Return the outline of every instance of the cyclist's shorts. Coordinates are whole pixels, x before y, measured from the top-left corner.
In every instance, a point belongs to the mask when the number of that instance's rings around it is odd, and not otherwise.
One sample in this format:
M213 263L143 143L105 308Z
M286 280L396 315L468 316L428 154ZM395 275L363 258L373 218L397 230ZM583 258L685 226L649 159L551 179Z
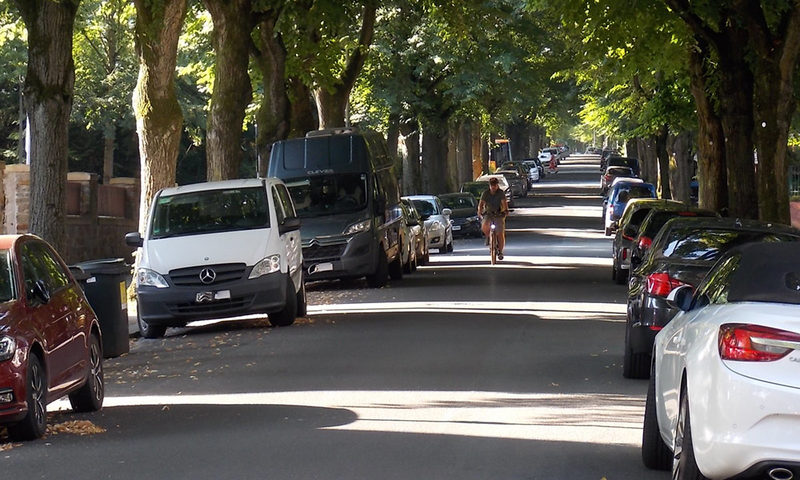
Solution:
M505 217L495 217L483 216L483 225L491 224L490 223L493 217L495 223L497 232L503 232L505 225Z

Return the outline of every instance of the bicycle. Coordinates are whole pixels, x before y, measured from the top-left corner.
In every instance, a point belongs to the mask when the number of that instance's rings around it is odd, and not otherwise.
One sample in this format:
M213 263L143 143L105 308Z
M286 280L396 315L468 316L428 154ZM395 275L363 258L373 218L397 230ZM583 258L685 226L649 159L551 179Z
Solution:
M491 265L495 265L497 262L497 258L499 254L499 241L498 234L496 228L495 219L492 217L490 227L490 235L489 244L491 259Z

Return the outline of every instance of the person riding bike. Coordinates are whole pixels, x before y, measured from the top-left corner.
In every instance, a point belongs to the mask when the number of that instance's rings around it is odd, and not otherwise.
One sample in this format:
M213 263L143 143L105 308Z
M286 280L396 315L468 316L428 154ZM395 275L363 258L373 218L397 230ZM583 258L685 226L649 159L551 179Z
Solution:
M482 193L478 206L478 215L482 221L482 230L485 236L488 246L491 225L493 220L495 225L498 241L498 258L502 261L505 242L505 218L509 211L507 202L504 191L499 188L499 179L492 177L489 181L489 189Z

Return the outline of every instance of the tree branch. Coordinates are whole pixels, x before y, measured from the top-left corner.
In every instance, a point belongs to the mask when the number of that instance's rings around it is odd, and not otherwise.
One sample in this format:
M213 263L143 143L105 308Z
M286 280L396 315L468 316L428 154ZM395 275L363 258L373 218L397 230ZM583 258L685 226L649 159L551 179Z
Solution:
M375 0L368 0L365 5L364 9L361 29L357 48L353 52L348 60L346 67L341 78L341 82L347 90L351 89L357 79L360 72L365 62L369 47L374 36L377 6Z
M708 43L712 44L719 50L721 46L722 37L719 33L714 31L709 25L693 12L688 0L664 0L665 4L670 8L694 31L696 35L703 37Z

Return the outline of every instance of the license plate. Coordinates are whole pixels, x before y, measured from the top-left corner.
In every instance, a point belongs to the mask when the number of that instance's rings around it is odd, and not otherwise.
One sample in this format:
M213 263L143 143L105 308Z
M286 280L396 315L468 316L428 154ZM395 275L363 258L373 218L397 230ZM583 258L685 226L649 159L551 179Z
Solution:
M329 262L323 262L325 263L320 263L313 265L309 268L309 273L311 274L323 272L333 271L334 269L333 263Z
M196 303L208 303L216 301L225 300L229 300L231 296L230 290L223 290L221 291L211 292L209 291L196 293Z
M451 228L455 231L457 231L461 229L461 226L455 225Z

